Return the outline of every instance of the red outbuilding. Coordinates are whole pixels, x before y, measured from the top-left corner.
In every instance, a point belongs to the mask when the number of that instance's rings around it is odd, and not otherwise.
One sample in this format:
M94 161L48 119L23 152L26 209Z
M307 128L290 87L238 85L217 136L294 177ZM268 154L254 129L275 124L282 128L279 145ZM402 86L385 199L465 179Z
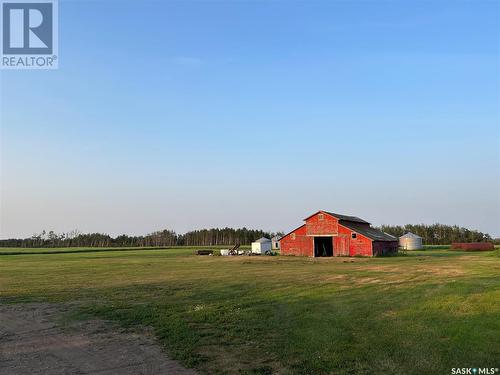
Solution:
M398 242L397 238L380 231L371 227L369 222L354 216L347 216L325 211L319 211L303 220L306 223L280 238L281 254L316 257L343 256L371 256L393 254L398 252Z

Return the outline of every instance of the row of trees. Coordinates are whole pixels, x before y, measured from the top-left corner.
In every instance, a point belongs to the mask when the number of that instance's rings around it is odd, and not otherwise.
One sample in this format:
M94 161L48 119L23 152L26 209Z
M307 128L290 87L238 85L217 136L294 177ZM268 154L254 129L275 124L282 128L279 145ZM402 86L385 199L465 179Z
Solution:
M228 246L236 244L247 245L257 238L264 237L270 238L276 235L281 236L283 233L274 233L244 228L215 228L190 231L184 234L177 234L171 230L163 230L154 232L144 236L131 236L123 234L113 238L109 234L95 233L84 234L76 230L71 232L58 234L53 231L44 231L29 238L21 239L10 239L0 240L0 246L7 247L23 247L27 248L40 247L132 247L181 246ZM379 229L394 236L398 237L408 232L414 233L422 237L425 244L449 244L453 242L475 242L492 241L491 235L462 227L439 224L428 225L422 224L414 225L408 224L403 226L382 225Z
M226 227L221 229L217 228L209 229L195 230L179 236L179 243L183 245L190 246L226 245L237 244L249 244L253 241L259 238L264 237L270 238L276 235L282 235L282 233L271 233L260 230L255 230L244 228L235 229Z
M188 246L201 246L245 244L249 244L254 240L264 236L269 238L275 234L259 230L255 230L244 228L235 229L231 228L195 230L181 235L171 230L163 230L154 232L144 236L131 236L123 234L113 238L109 234L95 233L84 234L76 230L66 233L62 233L58 234L53 231L44 231L29 238L21 239L10 239L0 240L0 246L5 247L43 248L46 247L145 247L185 245Z
M411 232L423 238L424 244L442 245L449 244L453 242L478 242L491 241L492 239L490 235L476 230L471 230L463 227L438 224L429 225L423 224L411 225L413 224L409 224L402 226L382 225L379 229L394 236L398 237L408 232Z

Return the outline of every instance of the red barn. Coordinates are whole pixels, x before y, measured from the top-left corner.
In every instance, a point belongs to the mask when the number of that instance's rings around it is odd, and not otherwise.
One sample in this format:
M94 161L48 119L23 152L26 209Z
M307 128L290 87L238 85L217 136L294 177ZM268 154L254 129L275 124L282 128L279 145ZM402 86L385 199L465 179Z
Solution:
M280 238L281 255L294 255L316 257L343 256L371 256L393 254L398 252L398 242L396 238L371 227L370 223L357 217L342 215L325 211L319 211L303 220L306 223Z

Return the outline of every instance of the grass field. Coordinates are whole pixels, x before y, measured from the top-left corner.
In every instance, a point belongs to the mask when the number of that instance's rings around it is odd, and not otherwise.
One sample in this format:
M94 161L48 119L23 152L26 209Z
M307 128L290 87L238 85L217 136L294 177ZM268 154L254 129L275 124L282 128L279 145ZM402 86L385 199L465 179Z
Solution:
M143 251L156 250L177 249L190 250L194 253L198 249L208 249L219 250L221 246L206 246L190 247L173 246L169 247L104 247L106 248L98 247L78 247L54 248L50 247L38 248L22 248L0 247L0 255L16 255L39 254L83 253L98 252L107 252L118 251L122 252L127 251ZM251 246L241 246L240 249L249 249Z
M154 251L135 250L119 251L10 255L0 256L0 303L43 302L76 302L72 319L84 319L95 316L118 321L125 326L150 325L171 356L206 373L236 373L259 374L281 373L304 374L449 374L454 367L500 367L500 252L466 253L437 249L408 252L407 256L384 258L353 258L313 259L293 257L198 257L193 255L193 249L174 248ZM0 253L13 250L3 248Z

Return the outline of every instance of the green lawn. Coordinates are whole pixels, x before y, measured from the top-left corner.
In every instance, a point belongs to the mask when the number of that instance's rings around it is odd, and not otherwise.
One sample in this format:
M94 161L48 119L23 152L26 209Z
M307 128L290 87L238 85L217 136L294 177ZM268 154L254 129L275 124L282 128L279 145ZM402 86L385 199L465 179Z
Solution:
M406 256L383 258L341 258L316 260L296 257L200 257L192 255L194 249L173 248L153 251L138 250L49 254L0 255L0 303L15 303L33 301L78 302L73 318L84 319L94 315L119 321L124 325L151 325L171 356L206 373L238 373L259 374L282 373L305 374L450 374L453 367L500 367L500 251L475 253L452 252L445 249L412 251Z

